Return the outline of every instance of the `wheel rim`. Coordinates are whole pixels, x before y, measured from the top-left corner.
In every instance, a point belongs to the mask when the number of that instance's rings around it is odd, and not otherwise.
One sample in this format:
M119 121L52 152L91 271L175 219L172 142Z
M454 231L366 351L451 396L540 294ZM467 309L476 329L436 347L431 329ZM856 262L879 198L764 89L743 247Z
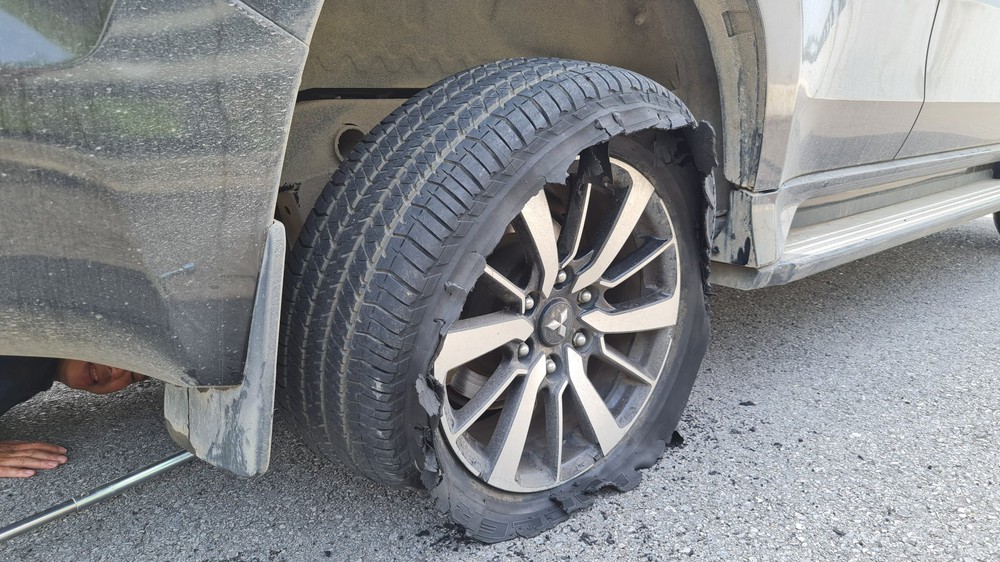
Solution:
M646 409L667 359L679 314L681 266L671 218L650 178L625 161L608 157L606 144L583 151L570 168L564 184L547 184L524 206L492 253L461 314L446 334L433 367L436 380L445 388L440 431L465 467L488 485L515 493L551 489L581 475L615 450Z

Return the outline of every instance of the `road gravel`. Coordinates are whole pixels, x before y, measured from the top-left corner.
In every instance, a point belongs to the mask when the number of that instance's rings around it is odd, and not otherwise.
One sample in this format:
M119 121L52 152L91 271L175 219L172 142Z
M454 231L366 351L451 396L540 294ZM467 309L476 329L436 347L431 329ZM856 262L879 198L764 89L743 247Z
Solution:
M680 428L685 443L670 449L634 492L600 494L593 506L541 536L494 545L472 543L418 491L387 489L313 456L278 418L271 471L255 480L240 479L196 461L105 503L0 546L0 560L608 560L998 560L1000 554L1000 239L991 220L985 218L789 285L750 293L718 288L711 302L714 336ZM0 419L0 438L49 440L70 448L70 464L26 481L0 480L0 523L5 524L157 460L177 450L163 429L159 383L148 381L117 395L100 398L60 388L19 406Z

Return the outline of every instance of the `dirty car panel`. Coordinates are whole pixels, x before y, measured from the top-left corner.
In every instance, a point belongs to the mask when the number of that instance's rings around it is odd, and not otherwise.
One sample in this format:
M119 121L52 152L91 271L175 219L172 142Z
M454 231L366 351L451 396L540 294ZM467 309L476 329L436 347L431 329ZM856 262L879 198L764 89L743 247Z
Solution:
M180 386L237 385L242 378L255 292L294 100L307 48L300 38L241 3L184 1L172 2L78 2L49 0L43 6L4 2L0 25L36 39L21 52L0 51L0 353L70 357L119 366ZM299 23L288 26L305 36L309 26L300 23L317 4L301 2L301 9L282 11ZM67 21L80 22L69 46L58 47L66 34ZM91 16L80 21L69 17L81 11Z

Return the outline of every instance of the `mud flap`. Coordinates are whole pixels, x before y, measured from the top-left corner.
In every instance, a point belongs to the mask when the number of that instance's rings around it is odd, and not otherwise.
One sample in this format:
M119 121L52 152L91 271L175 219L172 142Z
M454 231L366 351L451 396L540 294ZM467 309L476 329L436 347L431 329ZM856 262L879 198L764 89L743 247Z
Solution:
M276 365L285 250L286 246L284 226L275 221L268 231L254 305L243 382L240 386L226 387L196 388L167 385L165 390L164 411L168 433L176 443L208 463L241 476L248 477L263 474L269 467L274 406Z

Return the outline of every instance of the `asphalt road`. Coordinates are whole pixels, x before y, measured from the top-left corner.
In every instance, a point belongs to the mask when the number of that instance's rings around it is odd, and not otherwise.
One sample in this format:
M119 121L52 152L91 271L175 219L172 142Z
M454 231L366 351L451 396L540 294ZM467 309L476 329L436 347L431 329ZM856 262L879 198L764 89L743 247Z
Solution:
M786 286L750 293L721 289L712 301L713 340L680 429L686 443L669 451L632 493L603 495L564 525L534 538L487 546L469 541L418 492L385 489L311 455L278 419L271 471L258 479L242 480L197 462L189 464L118 498L0 546L2 560L602 560L964 560L1000 559L1000 241L990 220L983 219ZM61 389L22 405L0 419L0 438L40 439L68 446L72 462L59 470L24 481L0 481L3 524L150 463L176 450L162 428L160 387L151 381L114 397L93 397Z

